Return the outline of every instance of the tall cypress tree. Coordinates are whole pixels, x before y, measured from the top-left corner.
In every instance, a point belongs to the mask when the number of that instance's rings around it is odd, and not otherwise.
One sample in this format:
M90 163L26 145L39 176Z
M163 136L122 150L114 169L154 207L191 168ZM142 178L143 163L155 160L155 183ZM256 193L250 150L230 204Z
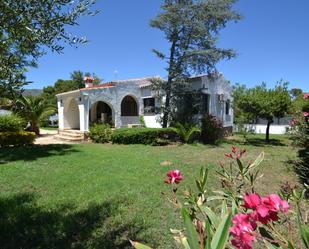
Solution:
M165 0L161 7L162 11L158 16L151 21L151 26L162 31L169 43L169 50L166 54L157 50L152 50L156 55L167 62L167 81L164 89L166 97L164 106L163 127L167 126L170 114L171 98L173 89L172 84L185 81L190 76L197 73L214 72L216 63L223 59L229 59L235 56L235 52L231 49L218 48L217 46L219 31L226 26L229 21L236 21L240 19L240 15L232 9L233 5L237 0Z

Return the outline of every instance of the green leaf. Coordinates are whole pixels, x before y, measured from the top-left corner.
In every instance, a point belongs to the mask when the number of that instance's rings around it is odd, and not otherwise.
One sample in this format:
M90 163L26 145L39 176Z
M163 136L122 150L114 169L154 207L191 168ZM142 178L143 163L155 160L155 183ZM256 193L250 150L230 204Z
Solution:
M134 248L139 249L152 249L152 248L142 244L138 242L132 241L130 240L131 243Z
M235 200L233 200L232 203L232 213L233 215L237 214L238 210L238 208L237 204Z
M303 224L299 227L301 227L301 233L302 239L307 249L309 249L309 227L306 225Z
M212 238L211 230L211 226L208 220L206 220L205 224L206 228L205 226L206 230L206 237L207 235L206 239L205 244L205 249L211 249L211 236Z
M232 215L231 213L227 214L223 218L216 231L213 237L211 244L211 249L223 249L227 246L226 245L229 235L229 229L231 225Z
M200 210L206 214L210 221L212 225L215 225L213 226L218 227L220 220L218 216L211 210L212 209L206 206L200 206Z
M297 220L301 236L303 242L306 248L309 249L309 227L303 224L302 225L300 211L298 207L297 218Z
M263 152L262 151L258 157L257 157L253 163L249 165L248 170L252 170L260 165L261 163L264 159L264 157L265 153Z
M241 161L237 158L236 160L239 168L240 172L243 173L243 166Z
M188 237L188 242L190 246L191 249L200 249L199 242L198 234L192 222L192 220L188 211L186 208L183 208L182 210L182 214L184 221L185 226Z
M184 248L185 249L191 249L187 239L186 237L182 237L181 239L180 237L180 240Z
M288 242L288 248L291 249L295 249L294 245L289 241Z
M222 218L228 211L227 208L227 204L225 200L222 202L221 213Z

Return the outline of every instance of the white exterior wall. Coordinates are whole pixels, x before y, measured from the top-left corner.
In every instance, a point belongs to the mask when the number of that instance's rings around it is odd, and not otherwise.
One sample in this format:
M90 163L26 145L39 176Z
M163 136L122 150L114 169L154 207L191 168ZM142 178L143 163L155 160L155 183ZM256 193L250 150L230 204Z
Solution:
M162 126L160 122L159 121L160 115L145 115L144 118L146 126L146 127L151 128L162 128Z
M254 132L254 133L259 134L266 134L266 131L267 125L253 124L248 124L244 126L249 130L255 131ZM286 134L287 130L291 127L288 125L271 125L270 128L270 134ZM237 127L235 130L237 131Z
M76 99L74 98L70 98L68 99L67 99L64 105L64 114L66 115L63 115L64 119L64 129L80 129L80 113L79 106Z
M61 101L58 100L57 104L58 106L58 126L60 130L63 130L64 128L64 108L61 102Z
M227 80L224 79L223 75L219 75L218 78L212 79L208 78L207 76L203 76L198 79L193 79L192 87L194 90L205 89L202 93L210 95L209 106L209 114L218 117L222 122L224 127L233 127L233 113L232 104L233 100L232 93L232 87ZM229 115L225 115L226 101L230 99L230 111ZM223 102L219 102L218 96L222 94L224 95Z
M99 101L105 102L112 110L112 118L116 128L126 127L130 124L140 124L139 116L144 115L144 119L147 127L154 128L160 128L160 115L144 114L144 103L143 99L155 96L149 85L149 79L139 79L115 82L114 81L113 86L104 88L92 88L79 90L57 95L58 101L59 129L71 129L78 128L82 131L89 131L89 110ZM224 127L233 126L233 111L230 107L230 115L225 115L225 101L230 100L232 105L232 89L229 83L221 75L213 81L206 76L193 78L192 89L198 90L207 88L206 94L210 94L209 107L209 113L221 119ZM138 112L138 116L121 116L121 104L124 97L129 96L134 98L137 104ZM219 102L218 97L221 94L225 95L222 103ZM160 107L160 105L157 98L155 102L156 107ZM76 101L76 106L71 104L72 100ZM144 83L146 86L141 87Z

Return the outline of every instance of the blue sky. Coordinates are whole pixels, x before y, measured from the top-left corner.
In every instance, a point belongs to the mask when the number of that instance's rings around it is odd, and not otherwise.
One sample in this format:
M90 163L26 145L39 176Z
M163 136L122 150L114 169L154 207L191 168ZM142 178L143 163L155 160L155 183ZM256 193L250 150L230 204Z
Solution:
M96 17L84 17L79 21L80 25L69 30L74 34L86 36L90 42L77 48L67 47L61 55L49 52L39 60L39 68L31 69L27 74L29 80L33 82L26 88L42 88L48 85L53 85L57 79L69 79L71 71L78 70L93 72L106 81L156 75L166 77L166 65L150 51L154 48L165 51L169 47L161 32L149 27L149 20L159 12L161 0L98 0L96 7L102 11ZM220 47L236 49L238 55L235 59L220 62L217 67L233 84L239 82L250 87L265 81L270 88L279 80L283 79L290 82L290 88L300 88L309 92L309 0L241 0L234 6L244 17L239 23L231 23L221 32Z

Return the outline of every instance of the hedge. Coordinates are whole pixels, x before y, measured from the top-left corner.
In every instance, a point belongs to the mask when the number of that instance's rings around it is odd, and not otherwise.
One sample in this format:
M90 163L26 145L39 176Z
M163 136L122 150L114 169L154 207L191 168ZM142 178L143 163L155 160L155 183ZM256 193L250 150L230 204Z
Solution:
M110 125L106 124L95 124L94 126L90 128L89 136L92 141L96 143L106 143L110 141L111 141L112 130L111 129Z
M169 143L169 141L173 141L176 140L177 135L173 128L168 128L162 129L152 128L125 128L121 129L115 130L111 137L111 139L113 143L124 144L134 144L157 145L164 145Z
M14 115L2 115L4 116L0 116L0 132L17 132L23 130L25 126L26 125L24 120L18 116Z
M0 132L0 145L1 147L13 145L14 146L21 146L33 144L34 141L36 137L35 133L31 132L20 131L16 132Z

